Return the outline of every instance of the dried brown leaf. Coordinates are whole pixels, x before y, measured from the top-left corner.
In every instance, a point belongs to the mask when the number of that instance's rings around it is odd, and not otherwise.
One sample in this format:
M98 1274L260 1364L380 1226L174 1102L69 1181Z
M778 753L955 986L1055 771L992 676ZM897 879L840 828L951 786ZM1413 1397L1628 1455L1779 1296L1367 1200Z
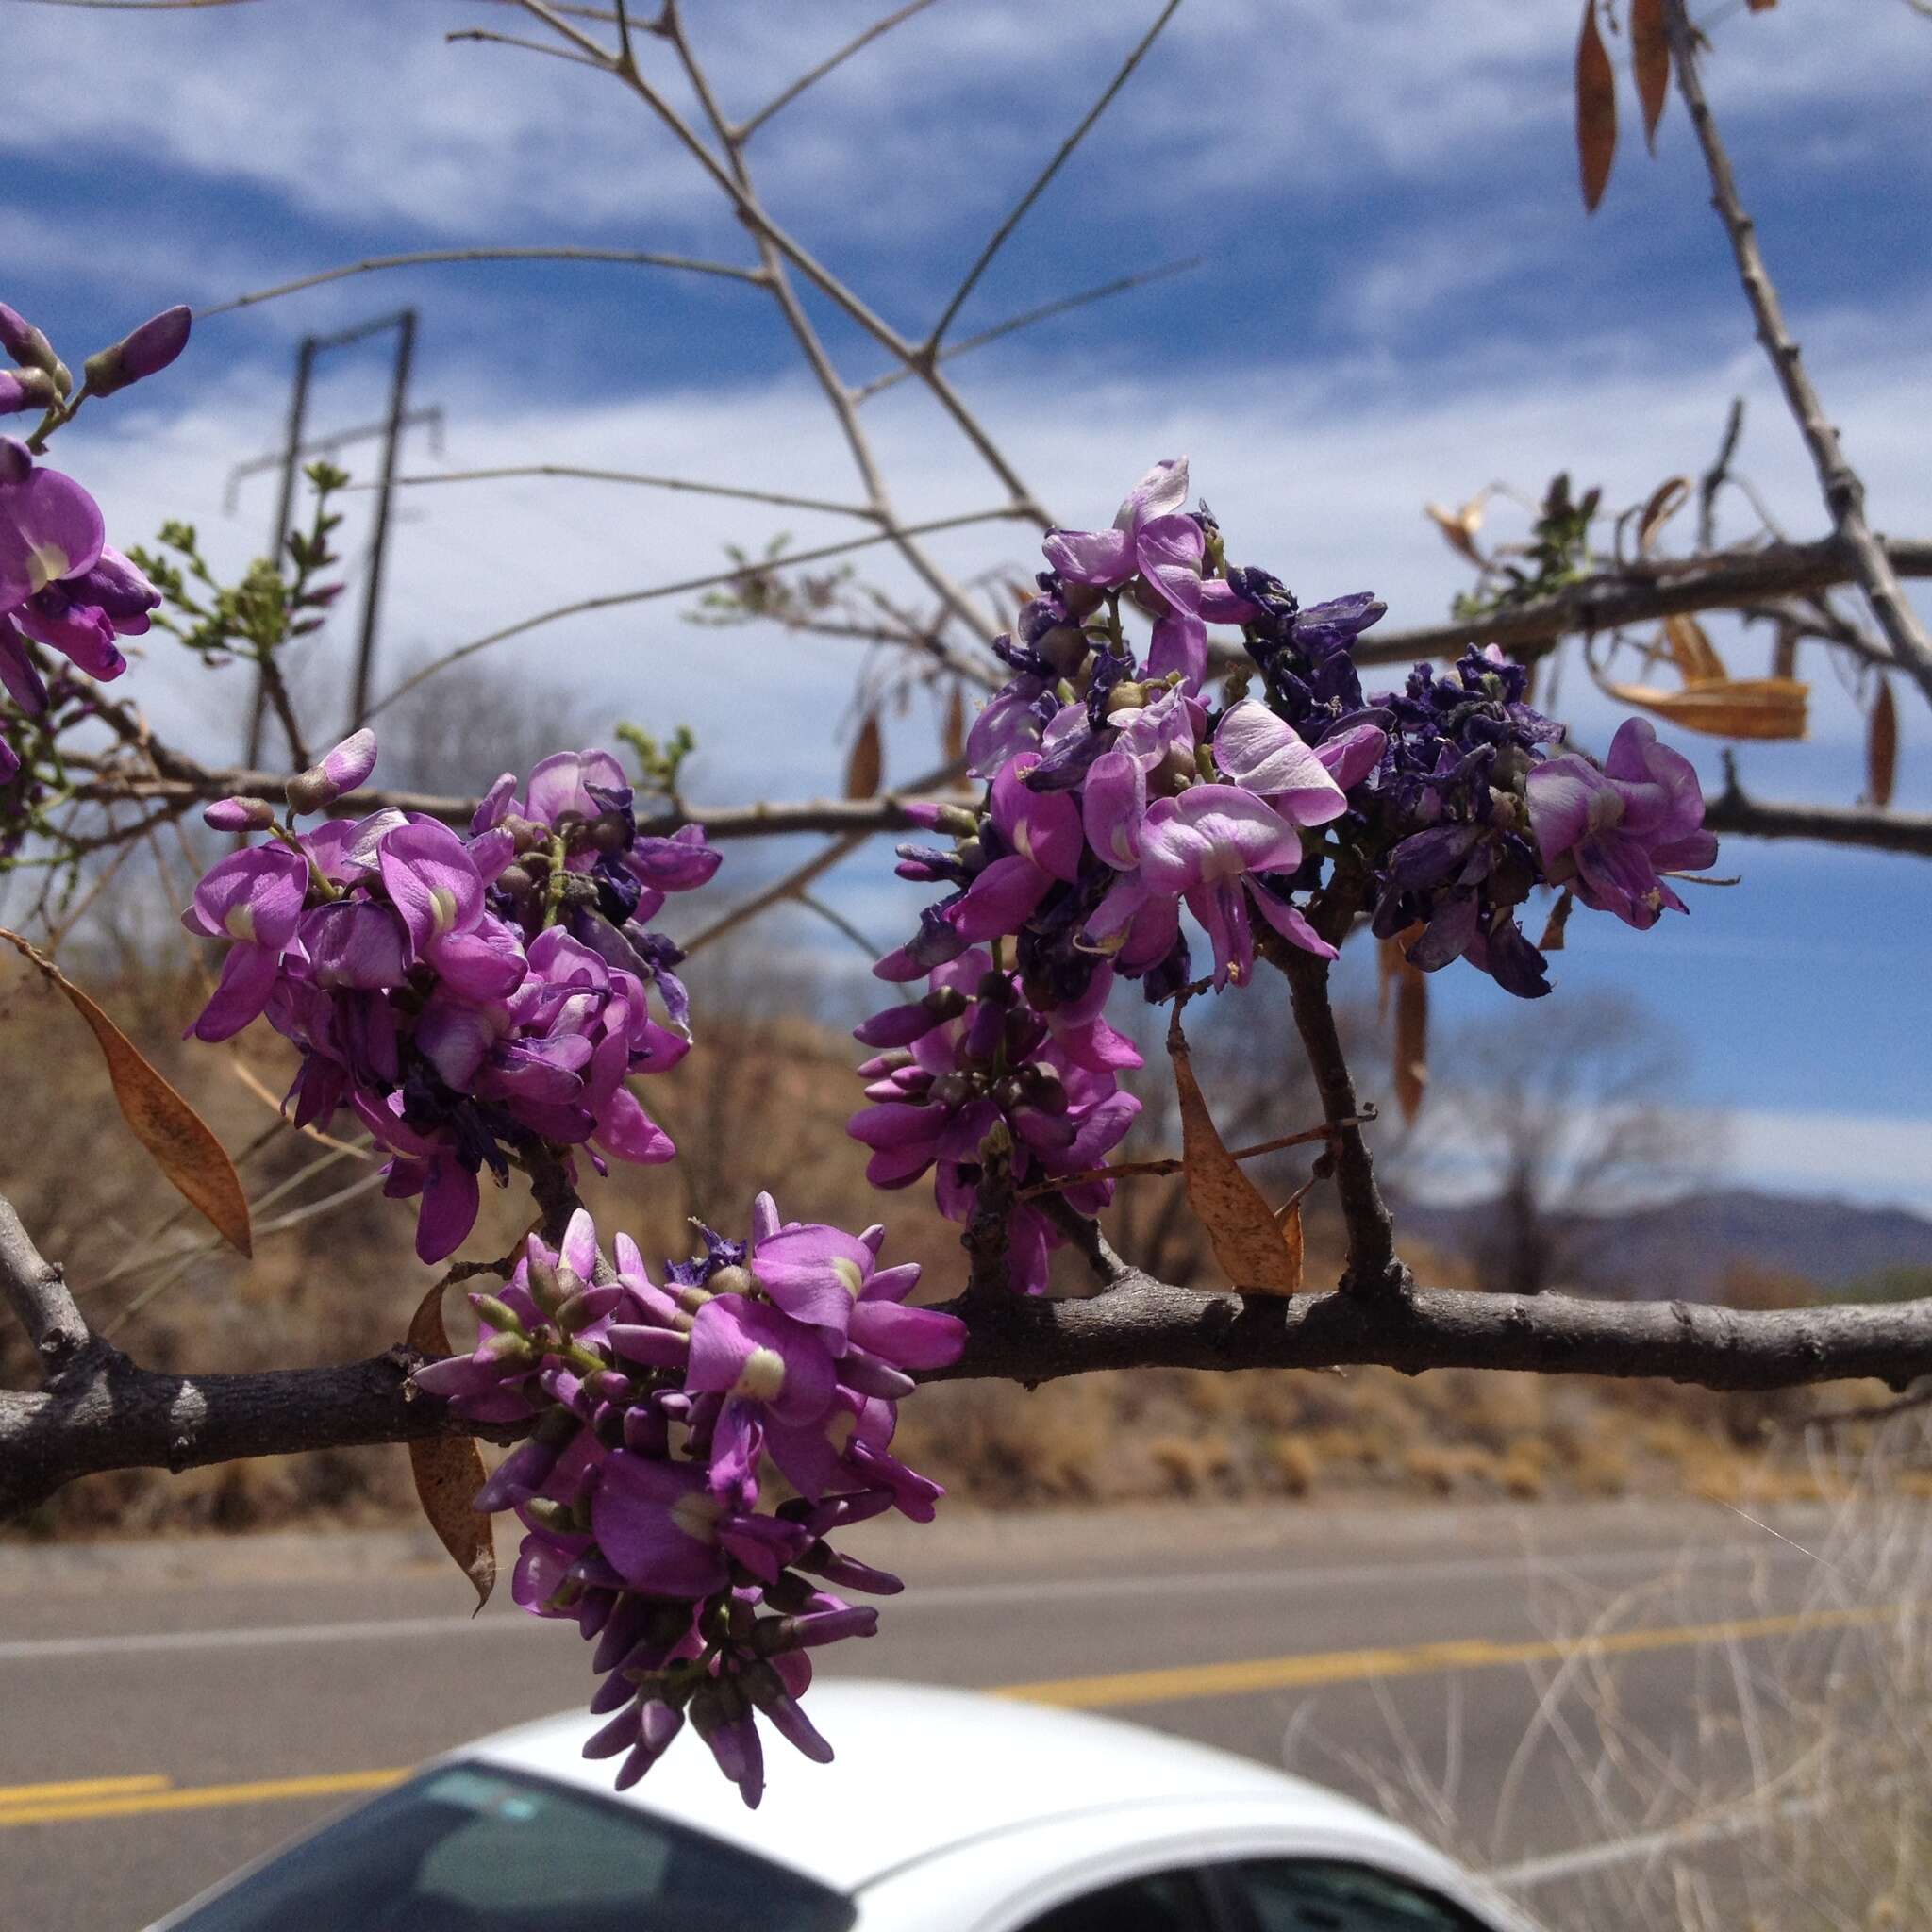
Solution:
M62 994L92 1029L105 1060L118 1106L130 1129L177 1192L208 1221L222 1238L245 1256L253 1253L248 1203L235 1168L216 1137L179 1092L159 1074L92 999L20 935L0 927L0 938L12 944Z
M1616 145L1617 125L1614 74L1597 20L1597 0L1585 0L1575 67L1575 106L1576 138L1581 186L1586 210L1595 211L1609 179Z
M1405 960L1405 970L1396 986L1393 1074L1395 1095L1405 1122L1413 1124L1422 1109L1427 1080L1427 1029L1428 997L1426 975Z
M876 709L867 713L859 727L848 761L845 777L845 797L852 800L869 799L878 794L883 772L882 738Z
M1747 0L1748 10L1755 13L1770 10L1775 7L1777 0Z
M956 763L964 758L967 734L966 706L963 688L956 683L949 695L943 724L943 755L948 763Z
M1208 1234L1215 1257L1233 1287L1241 1291L1291 1295L1302 1287L1303 1243L1298 1204L1292 1204L1278 1217L1224 1146L1195 1076L1177 1006L1166 1037L1179 1101L1186 1191L1191 1205Z
M1646 504L1640 517L1638 541L1640 554L1645 556L1650 554L1662 528L1690 497L1691 484L1689 476L1674 475L1660 484Z
M1882 808L1890 806L1893 795L1898 747L1898 718L1890 681L1881 676L1868 724L1866 804Z
M1471 562L1480 566L1486 562L1474 541L1483 520L1483 500L1479 495L1454 511L1434 502L1424 505L1424 513L1433 522L1453 548Z
M1646 143L1653 156L1656 151L1656 131L1668 98L1672 71L1672 55L1665 17L1664 0L1631 0L1629 26L1633 70L1643 114Z
M1760 740L1794 740L1806 737L1809 684L1801 680L1775 677L1751 680L1715 680L1689 685L1677 691L1639 685L1607 684L1606 690L1621 701L1660 715L1684 729L1726 738Z
M411 1441L408 1446L412 1474L419 1502L431 1527L477 1593L479 1611L493 1591L497 1574L491 1518L472 1507L487 1477L475 1441L466 1436L443 1436ZM453 1277L444 1275L427 1291L412 1319L407 1337L409 1347L426 1355L445 1356L452 1352L442 1315L442 1297Z
M1678 614L1664 619L1663 631L1669 652L1687 686L1695 684L1722 682L1727 677L1726 668L1699 621L1690 614Z
M1537 943L1539 950L1546 953L1565 950L1567 924L1574 904L1574 894L1567 886L1561 891L1553 906L1544 928Z

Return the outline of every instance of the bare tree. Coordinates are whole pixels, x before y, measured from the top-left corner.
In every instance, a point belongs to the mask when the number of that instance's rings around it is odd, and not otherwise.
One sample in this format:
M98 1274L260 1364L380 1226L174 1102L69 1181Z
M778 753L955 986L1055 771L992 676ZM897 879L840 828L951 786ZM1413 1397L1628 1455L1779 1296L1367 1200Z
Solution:
M1617 1271L1586 1250L1601 1231L1591 1222L1686 1190L1711 1175L1723 1158L1721 1116L1674 1105L1668 1099L1684 1058L1684 1045L1656 1017L1625 998L1596 994L1533 1005L1462 1031L1438 1058L1428 1108L1396 1157L1411 1185L1452 1184L1466 1192L1474 1161L1496 1181L1496 1191L1471 1209L1468 1251L1483 1289L1525 1296L1576 1282L1586 1261L1592 1287L1614 1280Z

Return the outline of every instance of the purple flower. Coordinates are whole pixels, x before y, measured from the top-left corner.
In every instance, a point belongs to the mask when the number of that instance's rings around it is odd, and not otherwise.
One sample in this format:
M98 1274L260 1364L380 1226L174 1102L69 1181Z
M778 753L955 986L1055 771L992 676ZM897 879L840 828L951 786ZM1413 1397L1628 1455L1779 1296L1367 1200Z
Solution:
M622 1757L620 1790L645 1774L688 1717L750 1805L763 1789L758 1717L815 1762L831 1754L799 1704L811 1684L810 1648L874 1633L877 1613L830 1595L823 1584L891 1594L900 1581L830 1547L824 1538L892 1507L927 1522L941 1491L892 1457L893 1402L846 1383L889 1375L883 1351L936 1366L954 1357L964 1332L949 1316L902 1307L919 1270L875 1266L883 1233L782 1223L769 1195L758 1196L745 1242L704 1231L705 1252L650 1282L635 1242L618 1234L607 1267L587 1214L575 1214L556 1252L532 1236L501 1296L474 1295L480 1333L475 1352L416 1370L416 1387L474 1420L527 1424L528 1434L497 1466L475 1500L480 1511L515 1510L525 1530L512 1578L512 1598L533 1615L575 1621L603 1679L590 1707L609 1720L584 1747L589 1758ZM775 1509L760 1505L758 1475L767 1450L800 1493ZM882 1353L847 1345L847 1326L865 1326ZM902 1319L859 1321L868 1307Z
M1190 488L1186 457L1158 462L1122 502L1111 530L1094 532L1053 531L1042 545L1048 562L1064 581L1117 589L1141 575L1166 608L1155 626L1148 669L1155 677L1178 670L1191 687L1197 686L1206 669L1206 638L1201 571L1206 543L1199 522L1182 511Z
M186 306L176 306L157 314L118 342L88 358L82 369L87 387L96 396L109 395L169 366L184 350L192 329L192 312Z
M501 998L523 981L526 969L522 949L510 928L485 912L485 881L462 841L448 827L427 819L406 824L382 837L377 858L383 885L407 926L413 959L430 968L461 997L482 1001Z
M50 587L91 570L101 556L106 536L101 512L92 497L75 479L35 462L24 444L10 438L0 438L0 615L11 613Z
M325 809L343 794L354 791L366 782L376 764L377 749L374 732L364 726L335 746L313 767L288 781L288 798L291 810L299 815Z
M1009 759L993 781L991 801L992 824L1006 851L976 874L950 917L956 931L968 941L984 941L1020 928L1057 881L1071 882L1078 876L1083 841L1079 806L1065 792L1039 793L1028 789L1024 779L1041 761L1039 753L1027 752Z
M121 675L126 662L115 641L118 636L145 634L150 627L150 612L160 605L160 594L127 558L105 544L92 567L47 586L12 613L17 623L34 639L58 651L90 675L106 682Z
M1084 1001L1043 1015L1027 1006L1020 976L995 971L989 954L974 949L935 970L933 992L916 1008L913 1025L901 1027L902 1049L866 1063L868 1107L852 1117L847 1131L873 1151L867 1176L878 1188L907 1187L937 1164L936 1196L941 1214L964 1223L973 1211L983 1141L1002 1123L1009 1132L1015 1184L1098 1166L1129 1129L1141 1103L1118 1090L1118 1070L1141 1064L1138 1051L1099 1016L1112 973L1104 966L1094 974ZM1047 1286L1047 1252L1065 1239L1051 1221L1027 1202L1016 1202L1008 1222L1009 1275L1016 1291L1037 1293ZM874 1298L861 1293L848 1330L857 1344L891 1357L884 1338L903 1326L895 1314L864 1312ZM1111 1196L1109 1182L1073 1186L1065 1195L1080 1211L1094 1211ZM909 1323L903 1324L907 1346L919 1347ZM868 1024L859 1034L876 1039L877 1029Z
M217 863L196 887L192 905L181 922L192 933L232 940L215 992L189 1030L190 1036L215 1043L232 1037L265 1010L275 983L282 954L295 937L308 884L308 860L283 844L273 843L239 852Z
M0 414L10 414L31 409L45 409L55 402L58 393L50 377L41 370L0 371Z
M1657 742L1654 727L1644 719L1629 719L1619 728L1603 768L1575 752L1547 759L1528 773L1526 793L1531 826L1552 883L1569 883L1586 906L1610 911L1635 928L1648 929L1665 908L1688 910L1662 877L1668 872L1704 870L1716 861L1717 840L1703 827L1704 803L1695 770L1686 758Z

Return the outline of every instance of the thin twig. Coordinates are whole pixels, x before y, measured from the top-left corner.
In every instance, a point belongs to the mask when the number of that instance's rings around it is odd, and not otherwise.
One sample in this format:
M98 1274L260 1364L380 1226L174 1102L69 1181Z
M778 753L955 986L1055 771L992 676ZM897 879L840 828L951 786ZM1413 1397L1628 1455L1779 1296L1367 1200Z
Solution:
M1850 464L1785 322L1779 299L1757 242L1754 222L1745 210L1703 86L1698 42L1684 0L1666 0L1665 13L1678 85L1699 142L1712 186L1714 205L1728 234L1740 282L1786 402L1811 456L1824 502L1876 621L1904 669L1932 700L1932 638L1910 606L1884 547L1866 522L1863 481Z
M658 252L558 246L510 247L485 246L421 251L366 258L244 293L195 311L201 321L359 275L415 266L491 261L558 261L659 267L761 285L765 277L759 270Z
M623 70L594 40L570 25L547 0L517 0L525 10L599 60L646 105L731 202L738 216L767 249L775 253L898 362L919 364L928 391L1028 518L1045 527L1054 523L990 435L926 358L768 214L751 186L741 149L709 94L702 71L683 39L674 0L666 0L662 22L721 138L722 159L656 86L638 70ZM789 323L823 381L837 382L821 352L814 360L812 345L817 341L789 289L778 284ZM856 458L866 460L848 428ZM840 382L836 393L849 399L849 393Z
M799 904L814 913L855 944L869 960L876 960L884 950L835 908L809 891L802 889L791 894Z
M760 108L731 129L734 142L741 145L767 121L836 69L889 31L934 4L934 0L908 0L907 4L874 23L792 82Z
M724 570L633 591L594 596L541 612L456 648L418 670L368 708L364 718L371 720L433 676L483 651L544 625L574 616L651 601L736 582L767 569L818 561L901 539L1026 515L1019 507L1006 507L903 526L801 552L764 564L745 563Z
M1718 451L1710 466L1704 474L1699 483L1698 549L1708 553L1716 547L1716 504L1719 491L1730 476L1730 468L1742 429L1745 407L1744 398L1738 395L1731 403Z
M949 326L1001 248L1111 103L1178 9L1181 0L1166 0L1165 6L1083 118L991 236L935 323L918 355L929 360L935 358Z
M1200 268L1206 258L1196 256L1124 275L1024 311L935 352L935 362L944 363L1034 325L1121 293L1127 292ZM867 383L853 391L855 402L861 403L916 375L916 370L903 366Z
M530 52L563 60L576 65L597 69L602 65L575 51L547 42L481 28L449 30L444 36L445 44L467 42L498 45L515 50Z
M564 464L543 463L502 466L401 476L391 479L395 488L539 477L625 484L875 521L879 513L867 505L642 473ZM382 488L378 482L347 485L352 490Z
M873 827L835 838L818 855L761 892L712 923L683 946L687 956L708 946L778 904L794 897L864 842ZM961 761L950 761L913 780L905 790L915 795L953 783L963 770Z
M1185 1172L1185 1160L1173 1157L1097 1167L1075 1174L1056 1175L1021 1191L1017 1197L1024 1201L1093 1182L1124 1178L1169 1176ZM1371 1106L1348 1121L1330 1124L1277 1137L1258 1143L1231 1150L1229 1158L1239 1161L1253 1158L1295 1146L1337 1140L1341 1127L1365 1124L1378 1118L1377 1109Z

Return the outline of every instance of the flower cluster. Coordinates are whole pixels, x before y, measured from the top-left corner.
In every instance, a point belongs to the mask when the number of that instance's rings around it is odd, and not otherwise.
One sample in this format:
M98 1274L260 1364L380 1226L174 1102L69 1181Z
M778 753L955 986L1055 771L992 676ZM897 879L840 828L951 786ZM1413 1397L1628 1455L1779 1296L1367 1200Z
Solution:
M1269 572L1225 566L1223 534L1205 508L1187 511L1187 464L1160 462L1130 492L1108 531L1049 533L1036 594L994 649L1012 673L968 734L968 764L988 789L978 808L925 807L924 822L954 843L902 845L900 875L945 889L922 913L918 932L874 969L888 982L932 977L925 1000L868 1021L859 1039L905 1052L867 1065L874 1105L852 1122L880 1185L899 1185L937 1160L941 1208L965 1219L987 1135L1003 1119L1028 1170L1050 1177L1059 1144L1091 1153L1125 1130L1107 1066L1071 1058L1081 1077L1067 1083L1068 1034L1094 1021L1113 978L1141 979L1149 1001L1166 1000L1191 980L1187 914L1209 944L1215 987L1246 983L1259 944L1284 944L1327 959L1357 914L1384 936L1411 935L1408 958L1427 971L1465 958L1519 996L1547 992L1546 962L1518 923L1533 890L1569 884L1583 902L1644 926L1677 901L1662 875L1715 858L1693 770L1638 723L1624 725L1604 771L1579 753L1552 754L1564 733L1526 703L1526 673L1493 648L1469 651L1449 674L1418 665L1401 691L1365 694L1352 651L1385 606L1364 593L1306 608ZM1020 1203L1009 1224L1016 1286L1041 1285L1040 1212ZM1209 625L1237 627L1248 663L1208 696ZM1145 660L1132 650L1121 620L1126 607L1152 619ZM1042 1109L1024 1088L1028 1077L1065 1101Z
M74 413L86 396L105 396L169 365L186 345L192 319L185 307L165 311L86 362L80 391L43 332L0 302L0 346L14 366L0 370L0 415L40 409L43 422L30 442L0 436L0 682L22 710L38 718L48 710L48 691L32 645L45 645L96 679L110 680L126 669L116 638L145 633L160 595L128 558L107 543L100 507L77 481L35 460L42 437ZM0 734L0 783L19 770L19 758L6 736Z
M532 1237L502 1296L473 1295L481 1331L475 1352L419 1369L415 1382L475 1421L533 1424L475 1499L479 1510L514 1509L525 1529L512 1584L516 1602L538 1615L574 1620L595 1647L593 1711L610 1718L584 1747L591 1757L623 1757L618 1789L641 1777L689 1719L751 1807L763 1790L762 1751L754 1713L811 1759L833 1755L801 1708L814 1646L874 1631L877 1612L833 1592L896 1593L900 1580L832 1550L825 1537L889 1509L929 1522L941 1491L891 1455L897 1400L914 1386L908 1372L950 1364L964 1346L964 1324L941 1311L905 1307L918 1266L878 1267L883 1228L854 1236L823 1224L782 1224L770 1195L759 1195L744 1241L704 1231L705 1253L651 1281L635 1243L620 1234L603 1258L589 1214L575 1213L558 1251ZM761 1509L761 1468L768 1457L794 1495Z
M375 737L363 730L288 784L289 823L278 824L267 801L228 798L207 808L208 823L225 830L267 829L271 838L220 860L200 882L183 923L194 933L232 941L216 991L190 1031L205 1041L225 1041L262 1015L303 1054L290 1095L299 1125L325 1121L347 1105L391 1157L386 1191L391 1197L422 1196L416 1251L427 1262L453 1254L475 1221L483 1168L506 1183L510 1158L550 1145L648 1164L671 1159L675 1149L625 1084L627 1076L672 1067L689 1048L688 1006L673 944L647 928L668 893L705 884L720 862L696 826L665 838L639 836L624 770L608 752L559 753L537 765L522 797L511 774L497 781L464 838L441 822L392 808L294 830L295 817L321 810L365 781L375 763ZM669 1025L653 1017L648 993L655 987Z
M995 969L991 955L975 948L934 969L925 997L889 1008L857 1029L859 1040L883 1050L860 1068L871 1105L853 1119L849 1131L874 1151L866 1174L881 1190L908 1186L937 1165L936 1204L951 1221L969 1221L990 1156L1001 1159L1015 1194L1006 1218L1009 1286L1020 1292L1041 1293L1048 1285L1048 1253L1065 1239L1049 1216L1022 1196L1030 1183L1091 1171L1124 1137L1141 1107L1138 1098L1119 1091L1118 1073L1142 1063L1138 1050L1099 1015L1114 975L1107 966L1093 974L1080 1001L1041 1013L1028 1004L1018 974ZM1093 1214L1112 1197L1110 1181L1075 1182L1060 1191L1076 1211Z

